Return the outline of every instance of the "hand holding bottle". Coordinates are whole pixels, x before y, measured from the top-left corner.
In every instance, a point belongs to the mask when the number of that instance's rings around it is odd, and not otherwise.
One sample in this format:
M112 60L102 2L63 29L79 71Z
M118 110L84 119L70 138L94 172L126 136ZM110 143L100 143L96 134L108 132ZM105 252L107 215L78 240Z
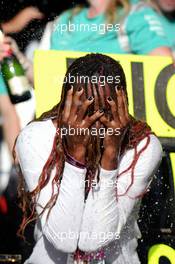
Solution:
M6 36L1 37L0 35L0 62L2 62L4 58L9 56L9 51L10 49L13 53L14 54L18 57L21 52L20 52L17 44L15 40L10 37Z
M0 54L1 70L2 76L7 87L7 90L12 103L14 104L18 103L23 102L31 98L31 87L27 78L25 74L25 70L23 66L21 65L19 57L21 52L19 50L15 42L12 38L8 37L5 37L1 30L0 31Z

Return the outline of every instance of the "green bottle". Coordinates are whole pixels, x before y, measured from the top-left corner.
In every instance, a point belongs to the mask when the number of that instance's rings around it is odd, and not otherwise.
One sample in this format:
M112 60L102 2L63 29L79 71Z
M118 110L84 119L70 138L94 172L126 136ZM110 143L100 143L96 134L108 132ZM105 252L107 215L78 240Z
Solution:
M25 74L25 72L22 66L16 56L9 51L9 56L4 58L4 59L1 64L1 70L5 83L6 83L10 99L13 104L23 102L31 98L31 94L30 90L32 89Z
M32 89L26 76L23 68L16 56L15 56L11 50L8 50L8 52L9 56L4 58L2 62L1 63L1 69L2 75L6 84L9 95L10 98L12 103L14 104L26 101L32 97L31 93L31 89ZM0 32L1 40L2 42L4 34L3 33L1 29Z

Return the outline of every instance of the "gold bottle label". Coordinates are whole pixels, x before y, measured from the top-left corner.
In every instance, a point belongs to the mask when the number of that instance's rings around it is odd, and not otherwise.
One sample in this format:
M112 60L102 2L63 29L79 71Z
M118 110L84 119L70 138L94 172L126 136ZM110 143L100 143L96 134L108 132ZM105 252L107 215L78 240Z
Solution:
M19 96L21 95L28 90L30 90L30 85L26 77L24 76L16 76L8 80L8 84L12 95L19 95Z

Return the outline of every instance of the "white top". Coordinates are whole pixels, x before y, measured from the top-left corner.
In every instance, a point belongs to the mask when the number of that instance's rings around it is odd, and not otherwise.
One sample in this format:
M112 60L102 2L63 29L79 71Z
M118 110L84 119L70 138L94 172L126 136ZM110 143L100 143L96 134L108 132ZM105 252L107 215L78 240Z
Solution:
M116 183L116 175L126 169L131 163L133 159L134 150L128 150L121 158L119 162L118 169L110 171L100 168L100 181L99 186L89 192L86 202L84 202L84 185L86 170L75 167L66 162L64 169L60 188L60 192L56 203L50 213L48 220L46 220L47 210L36 225L35 232L36 244L30 257L24 264L41 264L45 263L50 264L56 263L61 264L73 264L72 254L78 246L80 250L88 252L95 251L104 246L106 262L90 262L94 263L119 264L136 264L140 263L136 250L137 244L137 238L141 236L137 223L140 201L138 198L132 199L143 192L149 185L162 157L162 150L161 145L156 136L151 135L149 145L141 155L136 164L134 175L134 183L125 196L119 196L118 201L116 199L116 185L118 194L124 193L131 181L131 170L128 171L118 178ZM51 120L32 122L23 129L18 138L16 148L19 160L26 183L30 192L37 186L39 177L43 167L51 151L56 130ZM49 183L42 190L38 200L38 204L45 206L51 195L51 182L54 174L53 170ZM142 139L137 148L139 150L145 146L146 139ZM37 213L41 213L41 206L36 207Z

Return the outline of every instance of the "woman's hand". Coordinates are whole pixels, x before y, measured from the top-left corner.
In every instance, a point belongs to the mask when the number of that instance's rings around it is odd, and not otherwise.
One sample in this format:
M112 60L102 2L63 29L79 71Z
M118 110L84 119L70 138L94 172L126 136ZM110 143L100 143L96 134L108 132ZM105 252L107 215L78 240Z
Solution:
M73 96L73 86L67 93L67 99L66 97L65 105L62 118L62 125L60 133L64 137L66 145L66 148L69 154L77 160L84 163L85 162L85 158L86 150L89 140L90 136L90 129L89 129L95 121L99 119L104 114L103 110L102 112L98 110L92 115L91 116L85 115L89 106L94 100L91 96L86 100L83 103L80 99L80 98L84 91L81 87L78 91L77 90Z
M2 37L0 40L0 62L3 61L4 58L10 55L9 54L8 52L11 47L9 43L7 41L6 37Z
M120 152L121 145L127 130L128 125L130 120L129 118L128 107L125 93L124 93L123 89L117 90L117 87L116 90L117 95L117 99L116 103L111 97L106 98L111 108L112 118L112 120L104 116L100 117L100 122L103 123L107 130L103 142L104 151L102 156L101 163L102 168L109 170L111 170L116 169L118 165L117 163L117 159ZM110 133L108 133L108 129L110 128Z
M4 58L9 56L9 52L7 51L12 50L13 53L17 56L20 52L18 46L16 42L13 38L6 36L4 36L2 41L0 41L0 60L1 62Z
M33 66L31 61L27 59L27 57L20 51L16 42L14 39L8 36L4 36L3 39L3 41L0 41L0 62L3 61L4 58L9 56L9 49L14 54L22 65L25 71L26 71L26 75L31 84L33 84Z

